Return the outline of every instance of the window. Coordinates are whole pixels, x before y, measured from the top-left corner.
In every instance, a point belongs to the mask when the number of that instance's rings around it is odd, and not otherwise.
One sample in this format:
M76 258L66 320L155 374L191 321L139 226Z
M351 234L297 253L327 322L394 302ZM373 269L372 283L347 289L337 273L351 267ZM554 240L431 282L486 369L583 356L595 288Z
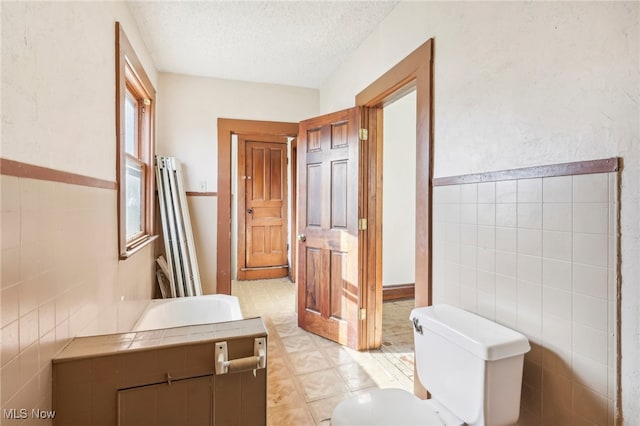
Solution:
M116 106L118 197L119 227L119 249L121 258L126 258L155 238L153 232L154 193L155 189L153 168L154 148L154 121L155 91L120 24L116 21Z

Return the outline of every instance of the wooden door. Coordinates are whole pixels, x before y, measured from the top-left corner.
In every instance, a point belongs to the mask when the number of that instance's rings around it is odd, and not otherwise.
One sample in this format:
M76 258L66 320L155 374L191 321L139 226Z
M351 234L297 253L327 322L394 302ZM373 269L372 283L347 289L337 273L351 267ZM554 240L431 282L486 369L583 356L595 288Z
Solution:
M357 107L300 122L298 138L298 275L298 323L301 328L355 349L361 349L359 336L362 324L359 313L360 304L359 261L358 251L359 243L358 219L359 209L358 199L359 181L359 115Z
M287 146L285 138L274 138L276 141L263 141L259 137L251 138L240 137L239 142L239 163L245 167L238 169L245 172L240 175L239 196L239 242L239 264L238 279L256 279L285 277L288 273L287 237L288 233L287 210Z

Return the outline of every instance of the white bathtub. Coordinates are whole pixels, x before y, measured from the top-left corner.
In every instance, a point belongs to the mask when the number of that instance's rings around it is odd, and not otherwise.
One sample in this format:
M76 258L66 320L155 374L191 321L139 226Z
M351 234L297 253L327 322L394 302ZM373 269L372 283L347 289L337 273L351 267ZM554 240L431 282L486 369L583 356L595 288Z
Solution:
M222 294L166 299L152 299L134 326L132 331L152 330L192 325L223 322L243 319L238 297Z

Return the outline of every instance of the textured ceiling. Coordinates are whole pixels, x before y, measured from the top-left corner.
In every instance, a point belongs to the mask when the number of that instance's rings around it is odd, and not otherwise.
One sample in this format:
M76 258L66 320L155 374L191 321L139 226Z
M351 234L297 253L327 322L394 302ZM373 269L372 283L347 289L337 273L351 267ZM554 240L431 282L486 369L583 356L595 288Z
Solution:
M395 7L397 1L252 1L248 2L230 1L175 1L163 2L129 1L129 6L136 20L145 44L159 71L229 79L318 88L328 77Z

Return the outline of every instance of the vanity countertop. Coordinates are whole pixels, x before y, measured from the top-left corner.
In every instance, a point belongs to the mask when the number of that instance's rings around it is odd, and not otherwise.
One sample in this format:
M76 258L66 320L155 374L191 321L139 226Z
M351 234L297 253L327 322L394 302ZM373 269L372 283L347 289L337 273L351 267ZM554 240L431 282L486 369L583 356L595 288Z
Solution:
M187 326L155 330L132 332L73 338L61 352L52 359L53 364L66 361L140 350L146 350L163 347L196 343L212 342L229 339L266 336L267 330L261 317L225 322Z

